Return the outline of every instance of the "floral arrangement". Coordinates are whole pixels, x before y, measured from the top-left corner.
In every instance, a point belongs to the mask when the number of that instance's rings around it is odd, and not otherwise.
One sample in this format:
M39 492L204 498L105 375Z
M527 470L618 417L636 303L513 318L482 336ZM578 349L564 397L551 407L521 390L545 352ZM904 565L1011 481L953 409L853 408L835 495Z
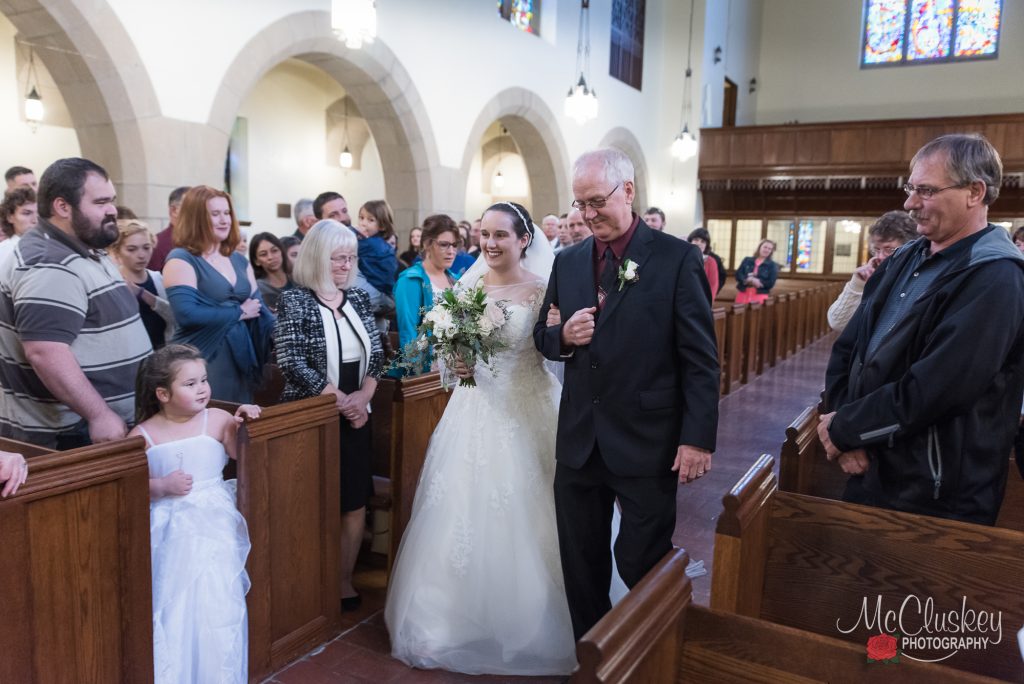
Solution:
M406 345L392 366L416 374L423 370L424 352L430 349L449 366L453 366L458 358L471 368L479 362L488 363L492 355L507 346L500 333L510 315L505 301L487 301L483 287L478 285L472 288L465 288L458 291L446 288L432 308L423 310L423 319L417 331L417 338ZM476 387L475 379L471 377L459 380L459 387Z

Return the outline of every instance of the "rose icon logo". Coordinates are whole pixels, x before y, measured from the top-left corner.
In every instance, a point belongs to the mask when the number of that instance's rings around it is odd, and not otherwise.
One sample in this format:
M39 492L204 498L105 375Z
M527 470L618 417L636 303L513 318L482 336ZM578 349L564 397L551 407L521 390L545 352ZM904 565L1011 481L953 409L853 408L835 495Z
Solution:
M893 636L882 633L871 637L868 641L866 647L868 662L899 663L899 653L897 643L897 639Z

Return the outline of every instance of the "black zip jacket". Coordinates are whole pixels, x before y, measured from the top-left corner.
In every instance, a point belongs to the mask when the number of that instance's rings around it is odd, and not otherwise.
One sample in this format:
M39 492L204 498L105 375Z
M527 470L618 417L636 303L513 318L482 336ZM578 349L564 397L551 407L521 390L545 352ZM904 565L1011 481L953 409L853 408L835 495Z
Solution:
M862 304L834 346L827 371L825 404L829 411L837 411L829 429L830 439L842 451L865 447L872 462L867 474L852 477L845 498L905 511L992 525L996 519L1005 489L1010 453L1017 427L1024 384L1024 258L1003 229L989 224L970 248L961 254L912 306L869 358L865 355L876 321L912 251L924 238L910 242L886 261L866 284Z

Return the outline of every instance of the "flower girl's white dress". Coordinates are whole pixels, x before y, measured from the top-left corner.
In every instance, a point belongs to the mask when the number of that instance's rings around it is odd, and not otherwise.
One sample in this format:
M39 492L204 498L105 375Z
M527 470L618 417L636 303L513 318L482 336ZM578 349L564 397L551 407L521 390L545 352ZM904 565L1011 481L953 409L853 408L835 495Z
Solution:
M250 547L245 520L236 507L235 481L224 482L221 472L229 459L221 442L206 434L207 417L204 413L202 432L195 436L156 445L141 426L140 430L150 446L147 450L150 478L162 477L178 469L193 476L193 489L187 496L166 496L151 503L151 540L155 682L159 683L210 682L247 682L247 618L245 598L250 583L244 566Z
M555 434L560 387L534 346L532 332L546 283L539 281L528 285L487 289L490 299L511 301L511 315L503 332L511 347L495 355L490 366L479 365L475 374L477 388L456 388L431 439L415 498L411 520L405 532L391 578L385 612L394 656L412 666L472 673L518 675L569 674L575 666L575 648L560 564L553 500Z

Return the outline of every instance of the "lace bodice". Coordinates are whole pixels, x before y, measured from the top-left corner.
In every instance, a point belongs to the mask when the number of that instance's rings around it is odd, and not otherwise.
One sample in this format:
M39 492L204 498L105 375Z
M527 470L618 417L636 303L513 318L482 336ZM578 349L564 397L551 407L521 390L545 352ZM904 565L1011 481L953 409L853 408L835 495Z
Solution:
M538 384L547 382L542 355L536 350L533 339L533 331L546 289L546 283L540 279L526 283L498 287L484 286L489 300L505 302L511 315L503 327L501 334L508 346L493 357L488 364L481 364L474 375L479 389L496 391L499 395L510 396L530 395L538 391Z

